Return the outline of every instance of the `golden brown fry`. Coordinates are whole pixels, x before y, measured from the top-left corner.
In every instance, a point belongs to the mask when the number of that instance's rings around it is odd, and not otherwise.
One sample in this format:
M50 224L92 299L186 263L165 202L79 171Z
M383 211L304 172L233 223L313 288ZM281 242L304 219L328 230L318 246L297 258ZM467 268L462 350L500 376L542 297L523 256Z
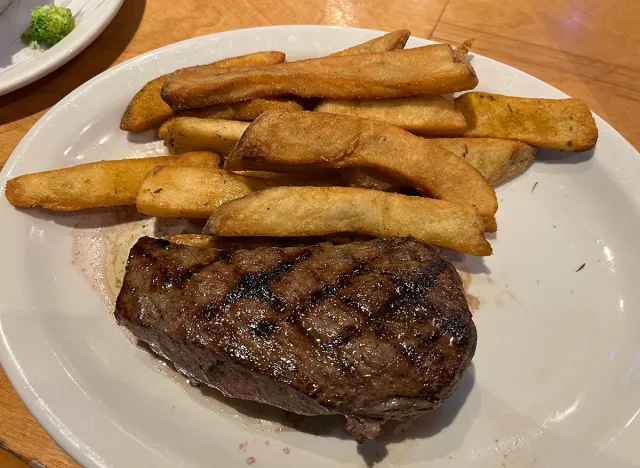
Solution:
M462 159L441 147L437 142L419 137L397 127L381 122L348 116L311 112L284 113L270 112L262 115L247 128L238 144L226 160L225 167L229 170L269 170L271 164L307 164L328 168L361 167L375 167L389 172L432 197L477 207L486 225L486 230L496 230L494 216L497 209L496 193L478 171Z
M338 56L357 55L365 53L375 53L393 50L403 49L410 35L410 31L406 29L394 31L344 50L329 55L329 57Z
M161 128L159 133L172 154L179 154L190 151L211 150L223 155L228 154L241 138L249 123L240 121L209 119L201 119L194 117L179 117L166 122Z
M469 62L456 60L452 46L440 44L415 48L368 54L325 57L250 69L239 69L224 71L178 70L162 87L162 98L174 109L179 110L262 97L289 94L305 97L320 97L340 99L374 99L410 96L422 94L440 94L474 88L479 82Z
M226 239L208 235L202 234L179 234L175 235L170 235L162 237L172 243L189 246L196 247L205 247L220 248L217 244L217 239Z
M416 96L404 98L369 100L323 100L313 111L347 115L384 121L400 127L418 135L441 136L458 136L463 134L466 128L466 122L463 116L455 107L453 103L444 97L435 95L436 96Z
M534 161L537 149L522 142L488 138L443 138L433 140L449 151L464 159L479 171L491 185L497 185L523 172ZM342 170L344 179L349 186L387 191L398 191L408 185L377 169L365 168L347 168Z
M249 100L225 104L221 104L178 112L176 116L183 116L204 118L211 119L222 119L248 121L252 121L264 112L275 110L277 111L292 112L305 110L301 103L293 99L277 98L260 98Z
M159 127L162 123L174 115L173 111L162 99L160 95L161 89L172 73L161 76L149 82L137 93L129 104L122 117L120 127L123 131L142 132ZM260 66L281 63L285 60L285 54L278 52L259 52L253 54L225 59L210 64L197 67L190 67L190 69L199 69L205 71L214 67L237 67Z
M204 166L217 167L220 162L219 156L208 152L187 153L179 157L169 156L121 160L115 160L84 164L68 168L24 175L7 181L5 196L14 206L27 207L39 207L61 211L72 211L100 207L134 205L140 185L147 174L159 165L194 166Z
M468 53L471 48L474 41L473 39L465 39L461 45L454 48L454 54L457 60L461 61L466 60Z
M522 142L489 138L445 138L434 140L456 155L463 158L481 173L491 185L497 185L523 172L528 168L535 159L537 149Z
M251 67L258 67L283 63L287 55L279 51L261 51L240 56L226 58L210 64L201 65L184 68L187 69L192 69L205 70L224 68Z
M379 237L394 236L412 236L440 246L452 248L475 255L491 255L491 247L483 235L484 225L476 210L472 206L444 201L362 189L337 187L276 187L223 204L215 210L204 229L205 233L222 236L313 236L337 233L357 233Z
M337 173L326 175L266 173L247 172L247 176L209 167L185 167L167 166L150 172L141 184L136 201L138 211L145 214L168 218L208 218L215 208L223 203L266 188L281 185L324 186L340 183L341 179Z
M215 208L223 203L274 185L268 181L262 179L239 176L216 168L196 167L177 167L166 166L149 173L140 186L136 201L136 205L139 212L149 215L170 218L208 218Z
M558 99L524 98L485 93L474 92L464 94L455 100L456 107L464 116L467 122L467 128L464 135L470 137L488 137L522 141L534 146L569 151L584 151L594 147L598 137L598 130L590 110L582 100L574 99Z
M120 124L120 130L139 133L156 128L166 120L172 117L174 113L172 109L162 100L160 93L163 85L169 78L170 74L166 74L150 81L139 91L134 96L123 113Z
M167 156L122 160L104 161L55 170L23 175L8 181L5 194L10 203L16 206L27 207L39 207L62 211L71 211L99 207L129 205L133 204L139 187L146 174L159 165L176 165L217 166L220 162L219 155L207 152L186 153L180 157Z
M352 235L348 236L336 236L304 237L300 238L294 237L285 238L279 237L222 237L203 234L181 234L166 236L163 238L173 243L197 247L207 247L227 250L254 249L260 247L273 247L308 246L323 242L330 242L334 244L344 244L359 241L369 240L369 237Z
M332 56L359 55L359 54L385 52L385 51L403 49L410 35L410 30L397 30L366 42L336 53L329 55ZM320 105L325 102L328 100L321 100ZM334 102L343 102L338 100ZM331 110L323 110L329 112ZM342 112L334 112L338 114ZM321 110L316 107L316 110Z
M343 178L338 170L330 170L324 173L325 169L315 173L311 172L304 173L288 173L260 171L235 171L232 173L247 177L253 177L262 179L279 186L285 185L304 186L323 186L340 185L344 182Z
M390 192L396 192L403 188L406 184L404 185L386 171L378 168L348 167L340 170L344 181L347 186L359 188L376 190Z

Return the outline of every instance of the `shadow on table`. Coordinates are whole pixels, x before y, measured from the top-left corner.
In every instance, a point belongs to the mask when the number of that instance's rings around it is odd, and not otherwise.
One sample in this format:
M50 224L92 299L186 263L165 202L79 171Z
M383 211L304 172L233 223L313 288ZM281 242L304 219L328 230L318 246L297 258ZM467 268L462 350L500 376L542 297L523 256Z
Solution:
M83 52L64 66L39 80L27 86L0 97L0 125L19 120L23 118L37 113L54 105L72 91L87 81L110 67L120 56L132 39L140 24L146 5L146 0L126 0L115 18L100 36Z

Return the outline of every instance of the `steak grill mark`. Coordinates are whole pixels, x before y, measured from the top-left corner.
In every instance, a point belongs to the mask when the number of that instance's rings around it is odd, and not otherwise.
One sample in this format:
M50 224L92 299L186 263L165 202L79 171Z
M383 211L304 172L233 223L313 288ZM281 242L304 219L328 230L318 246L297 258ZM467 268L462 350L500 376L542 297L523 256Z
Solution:
M384 420L409 420L436 407L452 394L470 363L476 346L476 334L459 276L437 249L414 239L391 238L341 245L320 244L312 246L229 251L175 245L144 237L132 249L115 313L118 323L162 353L194 379L220 389L225 395L248 398L306 415L341 413L348 417L348 427L359 441L377 436Z

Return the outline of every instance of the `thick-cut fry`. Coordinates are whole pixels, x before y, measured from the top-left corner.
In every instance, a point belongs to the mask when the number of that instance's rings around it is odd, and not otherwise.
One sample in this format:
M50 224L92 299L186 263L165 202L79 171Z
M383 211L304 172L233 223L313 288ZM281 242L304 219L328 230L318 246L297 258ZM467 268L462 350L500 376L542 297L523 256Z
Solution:
M276 110L274 111L292 112L305 110L301 103L293 99L277 98L259 98L250 100L225 104L221 104L178 112L176 115L181 116L196 117L210 119L222 119L248 121L252 121L264 112Z
M238 144L228 157L224 166L229 170L269 170L270 164L311 164L325 168L370 167L386 170L432 197L477 207L489 231L496 229L494 217L497 207L495 192L478 171L461 158L446 150L436 142L416 136L400 128L381 122L348 116L311 112L284 113L270 112L262 115L247 128Z
M166 236L163 238L173 243L197 247L208 247L226 250L252 249L260 247L273 247L308 246L317 244L321 242L330 242L334 244L344 244L359 241L365 241L372 237L353 235L346 236L296 237L226 237L214 236L203 234L180 234Z
M464 159L479 171L491 185L497 185L523 172L534 161L537 149L522 142L488 138L443 138L433 140L451 152ZM342 170L343 177L349 186L374 189L385 191L397 191L408 185L395 179L387 173L378 169L366 168L347 168Z
M353 167L341 168L341 173L345 184L352 187L391 192L396 192L410 184L402 184L397 177L394 177L384 170L376 168Z
M25 207L39 207L61 211L71 211L100 207L134 205L138 190L145 176L159 165L194 166L202 166L217 167L220 162L219 156L210 152L187 153L179 157L169 156L121 160L115 160L84 164L68 168L19 176L7 182L5 194L9 202L16 206Z
M405 29L394 31L344 50L329 55L330 57L335 56L357 55L365 53L375 53L393 50L403 49L410 35L410 31Z
M190 151L211 150L223 155L228 154L241 138L249 123L240 121L209 119L201 119L194 117L179 117L166 122L161 128L159 134L172 154L179 154Z
M191 246L194 247L205 247L220 248L217 244L218 239L231 239L229 238L223 238L202 234L178 234L176 235L172 235L164 236L164 239L172 243Z
M142 132L159 127L162 123L174 115L173 110L162 100L160 93L162 86L172 74L165 74L149 82L137 93L129 104L122 117L120 127L123 131ZM285 54L278 52L260 52L238 57L234 57L218 61L208 65L189 68L194 69L206 70L212 67L244 67L269 65L284 62Z
M239 176L216 168L190 167L176 167L166 166L149 173L140 186L136 201L136 205L139 212L154 216L172 218L208 218L215 208L223 203L275 185L263 179Z
M405 129L415 134L433 136L458 136L463 134L467 124L461 113L457 111L453 103L444 97L437 96L416 96L404 98L369 100L324 100L314 110L320 112L348 115L364 118L368 118L387 122Z
M174 109L179 110L269 96L289 94L305 97L319 97L341 99L375 99L412 96L422 94L440 94L475 88L478 80L471 65L464 60L458 60L451 45L440 44L378 53L319 58L250 69L214 70L204 72L200 70L180 70L173 74L162 89L162 98Z
M523 172L528 168L535 159L537 149L522 142L489 138L445 138L433 140L458 156L463 158L483 175L491 185L497 185Z
M456 107L463 115L467 122L467 128L464 135L470 137L488 137L521 141L539 147L570 151L585 151L594 147L598 137L598 130L590 110L581 99L558 99L524 98L485 93L474 92L464 94L455 100Z
M304 186L322 186L341 185L344 180L339 170L328 170L323 169L316 173L309 172L305 173L288 173L260 171L234 171L233 173L241 176L259 178L279 186L285 185Z
M491 247L483 235L484 225L476 210L469 205L362 189L337 187L278 187L265 190L222 205L215 210L204 229L205 233L222 236L312 236L339 233L357 233L381 237L392 236L411 236L439 246L452 248L475 255L491 255Z
M226 68L249 67L258 67L283 63L286 58L286 54L279 51L262 51L239 56L231 57L219 60L210 64L200 65L185 68L182 70L196 70L194 69L205 71L213 69Z
M266 188L280 185L325 186L342 183L342 179L336 172L328 175L270 173L262 172L247 172L247 176L209 167L183 167L167 166L151 172L141 184L136 201L138 211L145 214L168 218L208 218L215 208L223 203Z

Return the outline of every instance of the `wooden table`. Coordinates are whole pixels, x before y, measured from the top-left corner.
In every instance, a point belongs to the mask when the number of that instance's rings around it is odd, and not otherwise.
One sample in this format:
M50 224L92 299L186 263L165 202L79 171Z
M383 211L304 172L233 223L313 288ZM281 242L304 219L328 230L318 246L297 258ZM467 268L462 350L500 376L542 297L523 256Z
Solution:
M328 0L320 1L282 0L186 0L127 0L113 22L89 48L65 66L34 84L0 98L0 167L26 132L49 108L82 83L117 63L166 44L205 34L246 27L283 24L325 24L390 30L408 27L414 35L444 42L458 43L469 37L475 38L474 51L521 69L588 103L591 108L611 124L636 147L640 149L640 89L638 52L640 48L640 3L633 0L514 0L508 2L493 0ZM76 464L45 433L22 404L4 374L0 372L0 444L26 461L35 460L48 467L68 467ZM0 465L10 466L10 454L0 452Z

